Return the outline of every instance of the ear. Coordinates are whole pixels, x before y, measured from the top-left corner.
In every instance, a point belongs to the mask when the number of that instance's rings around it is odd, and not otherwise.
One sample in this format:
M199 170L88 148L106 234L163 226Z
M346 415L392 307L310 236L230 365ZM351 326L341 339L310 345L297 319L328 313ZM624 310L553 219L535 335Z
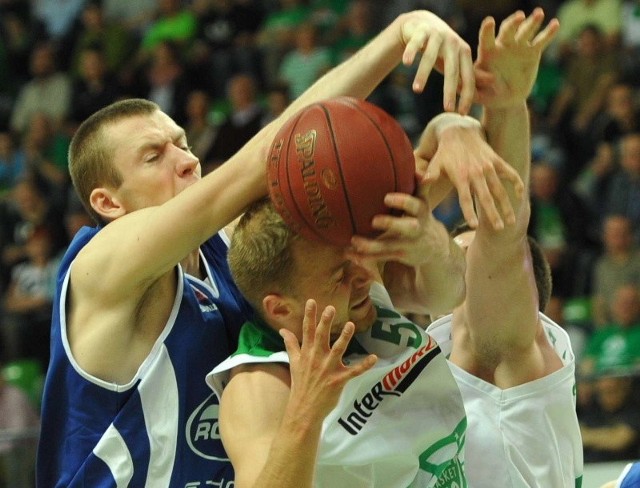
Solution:
M282 295L273 293L275 294L269 294L264 297L262 303L263 314L269 324L278 328L283 327L290 329L291 318L295 316L295 309L294 305L290 299Z
M113 195L111 190L104 188L96 188L91 192L90 199L90 203L93 209L107 221L112 221L126 213L126 211L119 200L117 196Z

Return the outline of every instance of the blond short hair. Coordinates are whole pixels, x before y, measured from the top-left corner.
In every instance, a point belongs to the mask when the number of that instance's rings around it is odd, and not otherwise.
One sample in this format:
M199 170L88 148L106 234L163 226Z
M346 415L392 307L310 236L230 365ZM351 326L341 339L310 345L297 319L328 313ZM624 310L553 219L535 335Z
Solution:
M232 275L237 286L256 311L260 311L263 298L269 293L292 293L294 288L291 281L296 268L292 248L293 243L300 238L287 226L268 199L263 199L253 204L243 215L234 231L228 254L228 261Z

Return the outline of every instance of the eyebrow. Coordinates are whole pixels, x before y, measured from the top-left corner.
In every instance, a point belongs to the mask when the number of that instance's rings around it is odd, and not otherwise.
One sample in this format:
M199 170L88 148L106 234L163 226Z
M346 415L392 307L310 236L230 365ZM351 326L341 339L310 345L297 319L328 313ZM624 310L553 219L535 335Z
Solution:
M151 140L144 143L138 148L137 153L141 155L146 151L150 149L158 149L165 145L166 142L163 138L162 142L158 142L158 138L154 140ZM171 142L174 143L182 139L186 139L186 131L182 128L178 128L180 129L174 131L171 137Z
M350 260L345 260L338 265L334 267L330 270L330 276L332 277L336 275L344 269L350 262Z

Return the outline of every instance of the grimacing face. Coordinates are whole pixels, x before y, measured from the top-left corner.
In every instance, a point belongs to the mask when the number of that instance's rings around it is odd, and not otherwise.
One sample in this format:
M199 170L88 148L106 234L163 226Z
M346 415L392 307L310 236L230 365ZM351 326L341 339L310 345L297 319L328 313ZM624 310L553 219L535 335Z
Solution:
M292 280L295 284L295 295L296 311L294 320L299 324L298 338L301 338L301 327L306 299L312 298L317 302L319 315L330 304L337 310L332 326L332 336L338 336L347 321L353 321L357 332L365 331L372 326L376 318L376 310L369 296L373 275L369 270L345 258L345 250L339 247L321 244L301 239L293 243L293 252L297 270Z
M136 116L118 122L105 129L105 135L113 142L113 161L123 177L123 184L114 192L128 212L165 203L201 178L201 170L199 160L190 151L184 130L180 127L167 115L160 111L148 115Z

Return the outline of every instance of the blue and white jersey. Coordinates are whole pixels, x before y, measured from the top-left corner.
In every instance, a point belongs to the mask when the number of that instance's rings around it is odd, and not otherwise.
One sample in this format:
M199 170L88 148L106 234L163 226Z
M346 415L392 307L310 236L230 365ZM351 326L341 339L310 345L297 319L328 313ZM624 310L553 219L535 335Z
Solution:
M63 259L58 277L51 332L51 359L46 380L43 400L41 437L38 450L37 483L38 487L212 487L229 488L233 486L233 469L225 454L218 432L218 400L203 380L207 373L235 349L240 326L250 315L250 309L233 284L226 261L228 242L221 232L201 246L201 257L207 269L208 278L206 282L185 274L178 265L178 285L172 311L163 331L131 382L124 385L113 384L94 377L82 370L72 356L67 336L66 307L70 267L76 255L100 229L84 227L75 237Z
M636 488L640 486L640 462L634 462L626 465L618 480L616 480L615 488Z

